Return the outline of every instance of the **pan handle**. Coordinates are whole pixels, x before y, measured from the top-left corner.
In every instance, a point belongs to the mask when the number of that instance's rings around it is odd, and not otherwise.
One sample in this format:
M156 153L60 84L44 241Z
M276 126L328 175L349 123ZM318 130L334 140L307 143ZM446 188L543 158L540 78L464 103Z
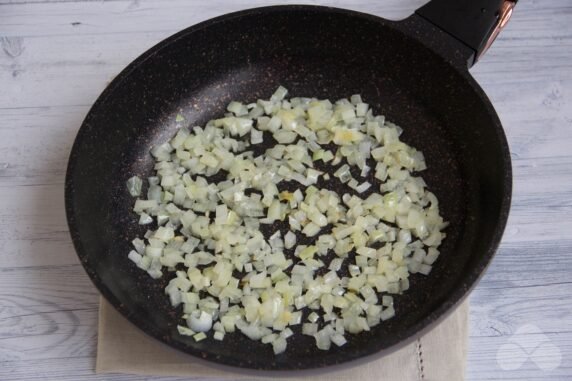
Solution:
M415 11L420 16L457 39L474 51L473 57L469 61L469 66L474 65L477 61L489 48L511 17L513 9L518 0L432 0Z

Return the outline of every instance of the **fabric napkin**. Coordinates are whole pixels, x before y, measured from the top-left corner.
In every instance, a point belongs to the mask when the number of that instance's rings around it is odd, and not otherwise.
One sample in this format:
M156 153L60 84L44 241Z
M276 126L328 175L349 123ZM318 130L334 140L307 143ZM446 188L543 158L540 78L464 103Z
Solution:
M391 354L364 364L318 375L275 378L286 381L342 381L351 380L368 381L373 380L394 381L463 381L464 377L467 351L468 325L468 301L464 301L454 312L435 328L409 345ZM143 375L176 376L208 381L221 380L270 380L274 377L237 374L227 370L216 369L202 361L171 348L146 335L123 317L101 297L100 302L96 373L125 373Z

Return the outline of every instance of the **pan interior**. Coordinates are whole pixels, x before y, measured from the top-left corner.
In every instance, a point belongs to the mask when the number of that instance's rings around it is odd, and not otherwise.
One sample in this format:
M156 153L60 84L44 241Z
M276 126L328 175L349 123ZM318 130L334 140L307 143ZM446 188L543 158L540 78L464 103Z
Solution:
M411 336L438 317L467 290L490 257L503 197L504 155L503 144L498 135L498 121L465 75L459 72L421 44L399 32L393 23L372 17L329 10L291 8L287 10L250 12L190 28L154 48L139 59L116 79L90 111L78 136L70 160L66 193L69 223L78 253L89 274L106 297L125 315L142 329L172 346L219 363L259 369L294 369L320 367L354 359L386 349ZM413 275L410 290L395 299L397 316L365 333L350 337L347 345L326 352L316 349L313 338L297 335L290 339L287 353L275 357L270 347L236 334L227 335L223 343L210 339L197 343L176 333L179 312L171 307L163 290L167 280L154 281L127 260L131 240L144 233L131 209L133 202L125 187L126 180L135 174L142 177L151 174L153 161L148 152L153 145L166 141L175 131L175 114L182 113L190 126L199 125L222 114L229 100L248 102L269 97L278 85L288 87L289 95L337 99L359 93L373 110L404 128L403 141L424 152L429 168L422 175L439 199L442 213L451 224L441 250L442 254L429 277Z

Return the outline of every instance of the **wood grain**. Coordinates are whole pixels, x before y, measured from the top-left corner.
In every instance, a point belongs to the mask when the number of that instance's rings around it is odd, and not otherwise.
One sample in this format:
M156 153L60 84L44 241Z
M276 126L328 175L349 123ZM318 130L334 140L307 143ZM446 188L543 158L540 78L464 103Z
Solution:
M190 25L227 12L271 4L264 0L117 0L113 1L43 0L0 0L0 380L177 380L126 375L100 376L93 374L98 295L76 259L69 237L63 207L63 186L67 159L75 134L90 106L107 84L121 69L145 50L171 34ZM572 3L568 0L520 1L507 28L472 72L492 100L505 127L513 158L514 182L513 205L504 240L492 265L472 295L467 380L567 380L572 378L572 233ZM537 346L540 336L555 346L562 357L559 367L545 371L529 358L514 370L505 370L498 358L500 351L526 325L536 326L541 332L522 334L524 348ZM419 0L342 0L338 1L301 1L310 4L322 4L354 9L394 19L404 18L425 1ZM538 363L554 358L553 353L541 352ZM516 350L509 360L520 361L523 355ZM280 3L301 3L295 0L287 0Z

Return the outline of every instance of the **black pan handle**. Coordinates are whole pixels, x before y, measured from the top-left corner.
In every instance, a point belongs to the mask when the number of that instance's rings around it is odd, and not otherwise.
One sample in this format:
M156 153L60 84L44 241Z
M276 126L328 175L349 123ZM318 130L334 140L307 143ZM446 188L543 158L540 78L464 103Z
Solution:
M433 0L416 10L416 14L420 16L454 37L474 51L473 59L469 61L469 66L473 65L488 49L511 17L514 6L518 0Z

